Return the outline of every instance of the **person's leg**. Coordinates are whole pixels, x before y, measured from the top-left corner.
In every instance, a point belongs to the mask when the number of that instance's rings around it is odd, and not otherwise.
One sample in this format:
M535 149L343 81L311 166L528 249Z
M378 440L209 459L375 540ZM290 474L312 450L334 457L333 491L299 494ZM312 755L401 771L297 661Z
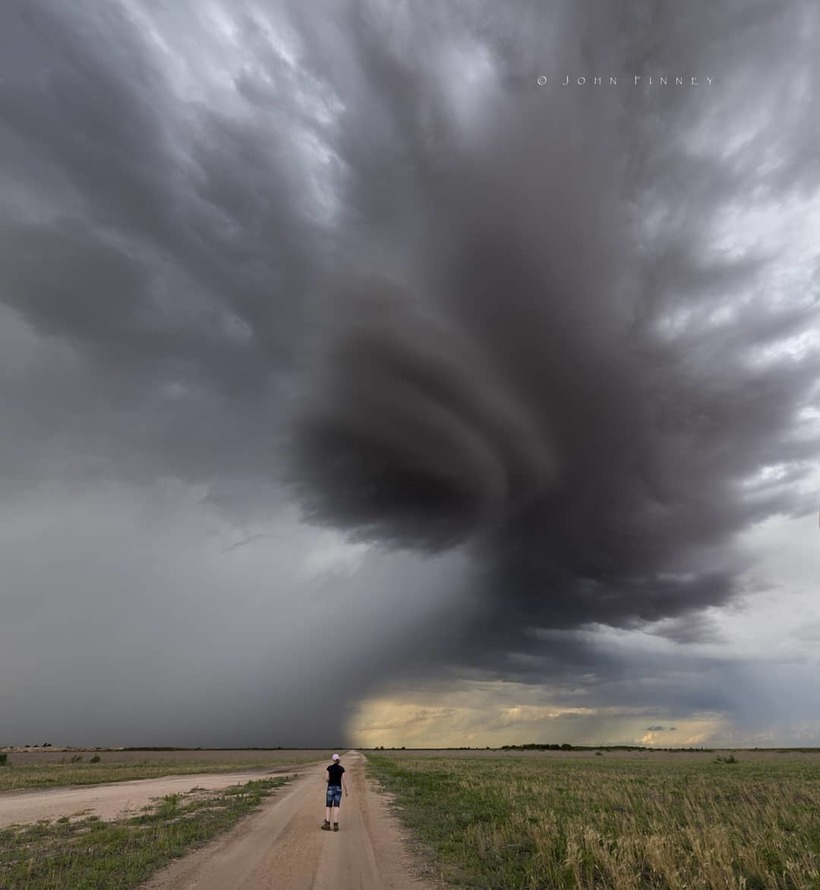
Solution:
M330 788L327 789L326 796L326 812L324 821L321 827L325 830L330 830L331 826L330 820L331 818L331 807L333 800Z
M342 789L334 787L333 789L332 810L333 830L338 831L339 829L339 810L341 799Z

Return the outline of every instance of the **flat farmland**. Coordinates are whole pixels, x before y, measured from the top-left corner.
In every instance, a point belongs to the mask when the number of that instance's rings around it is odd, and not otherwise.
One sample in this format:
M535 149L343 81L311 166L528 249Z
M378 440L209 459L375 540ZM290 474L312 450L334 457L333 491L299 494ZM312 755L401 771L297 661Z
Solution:
M319 830L325 811L325 775L330 751L168 752L84 752L84 762L69 763L80 751L46 752L0 767L10 772L40 770L50 785L63 768L96 769L85 777L101 779L112 770L160 768L164 777L67 788L49 787L0 793L0 888L13 890L160 890L257 890L264 887L322 890L432 890L440 884L425 880L427 865L405 849L400 828L385 801L365 775L365 756L353 751L341 751L347 782L340 832ZM86 756L100 753L100 761L90 765ZM7 824L3 825L3 805L9 808Z
M396 812L436 861L439 875L455 886L492 890L583 888L602 890L677 890L700 888L712 890L809 890L820 887L820 751L492 751L379 751L369 753L369 772L391 794Z
M0 749L8 753L8 763L17 765L58 763L70 761L72 757L80 757L85 761L96 755L104 762L129 763L204 763L234 767L249 761L257 762L263 765L282 762L292 763L313 761L326 758L331 753L329 749L241 749L99 748L18 748Z
M291 749L249 750L199 750L33 749L7 749L7 764L0 767L0 792L42 788L97 784L203 773L234 773L240 771L270 772L320 760L330 756L327 750Z

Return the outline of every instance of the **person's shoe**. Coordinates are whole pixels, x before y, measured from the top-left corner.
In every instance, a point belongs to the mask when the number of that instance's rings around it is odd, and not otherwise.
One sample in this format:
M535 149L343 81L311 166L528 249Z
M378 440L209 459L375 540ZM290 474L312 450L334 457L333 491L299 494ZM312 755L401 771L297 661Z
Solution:
M331 826L329 821L324 819L321 829L327 831L331 830Z
M335 831L339 831L339 825L338 823L334 823L333 826L333 830Z

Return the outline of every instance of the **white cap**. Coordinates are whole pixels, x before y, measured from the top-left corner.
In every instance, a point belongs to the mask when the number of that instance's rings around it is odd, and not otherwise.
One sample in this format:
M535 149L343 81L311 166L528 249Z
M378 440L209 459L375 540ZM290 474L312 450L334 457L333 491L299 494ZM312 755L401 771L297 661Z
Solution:
M332 756L332 760L334 761L338 761L340 759L338 754L336 753L335 752Z

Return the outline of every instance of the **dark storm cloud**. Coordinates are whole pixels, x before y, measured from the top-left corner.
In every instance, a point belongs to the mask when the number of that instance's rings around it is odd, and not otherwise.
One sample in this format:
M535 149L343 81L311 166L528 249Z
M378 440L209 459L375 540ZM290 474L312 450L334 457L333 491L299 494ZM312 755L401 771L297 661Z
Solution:
M371 235L377 270L387 268L396 284L363 280L328 289L327 313L344 312L344 323L326 322L317 348L319 367L297 420L296 464L306 515L371 540L437 549L476 540L476 557L485 564L487 607L474 657L485 664L498 651L534 645L520 635L525 628L679 620L672 636L687 635L680 621L690 612L725 603L739 592L740 557L733 548L736 535L765 516L807 510L797 486L816 456L818 440L799 434L798 412L814 403L819 369L817 351L758 361L763 352L817 325L816 277L801 291L766 297L771 246L730 252L711 243L720 215L758 189L787 196L785 178L797 189L816 186L813 164L799 174L809 131L774 102L786 93L812 107L813 98L792 88L817 65L802 53L784 65L780 48L790 36L805 50L800 29L817 21L809 6L725 3L669 9L615 3L594 11L558 4L541 15L525 4L525 25L506 19L491 34L481 28L482 14L467 15L437 37L426 30L429 20L405 22L407 33L366 23L356 38L364 103L352 94L337 143L346 169L345 217L354 233ZM479 119L473 125L451 97L442 60L458 40L487 52L493 73L471 85ZM536 90L524 78L539 71L621 75L621 92ZM683 72L713 75L720 86L710 92L624 87L624 75ZM745 148L727 154L725 141L714 136L732 100L731 125L752 134ZM564 17L572 23L567 45L553 45L550 28ZM760 90L769 98L763 121L753 118ZM431 41L423 57L409 52L422 33ZM773 464L783 465L775 484L760 475ZM458 74L469 83L469 60ZM352 246L360 267L369 261Z
M272 478L281 400L298 346L306 282L322 265L318 227L307 220L311 213L286 103L259 114L241 98L235 108L182 99L160 54L126 7L40 3L7 5L2 12L3 79L0 88L4 205L0 218L0 260L4 272L3 301L36 332L68 346L58 384L29 398L35 372L10 368L2 383L7 404L21 407L23 425L38 427L21 457L9 440L5 486L24 485L41 476L42 465L73 453L75 473L109 464L115 477L125 474L146 482L165 471L192 481ZM205 27L192 13L189 29ZM70 420L83 414L82 426Z
M310 518L360 528L361 536L442 549L459 542L468 532L479 530L513 502L532 501L555 473L550 446L511 392L505 391L491 373L483 377L481 355L469 353L469 344L415 315L407 295L378 280L351 280L347 291L337 292L314 386L316 398L300 407L301 425L296 457L305 500Z
M678 641L705 640L711 630L693 613L736 596L743 563L732 547L736 535L764 516L803 511L800 488L818 444L798 427L797 412L817 399L817 352L777 348L817 324L816 270L807 264L790 289L764 231L732 237L727 218L781 211L811 195L818 183L814 53L817 13L809 3L535 3L384 7L372 3L100 4L36 0L6 4L0 12L0 338L0 393L7 422L0 443L0 482L13 506L37 491L38 510L50 514L48 493L179 479L240 524L282 514L292 493L310 520L377 545L443 553L443 566L472 566L441 581L406 554L366 559L358 581L395 608L394 638L374 637L365 596L358 627L336 648L315 636L315 668L271 693L293 719L315 702L300 739L338 726L345 701L321 717L322 684L332 662L354 700L380 672L448 664L490 676L555 677L604 663L579 639L547 643L531 629L658 622L658 632ZM50 547L45 531L30 554L9 544L21 619L69 569L46 571L35 556ZM398 631L411 603L468 587L481 596L446 629ZM123 546L108 581L124 604L147 597ZM710 88L629 87L629 77L653 74L714 76ZM302 626L313 588L294 579L281 627ZM561 89L555 82L570 73L621 77L615 90ZM252 526L218 548L224 559L244 558L266 538ZM201 616L196 644L225 624L217 601L235 585L227 576L211 588L213 622ZM103 585L83 570L69 584L72 603L96 603ZM300 651L286 646L264 674L299 677ZM268 680L259 679L231 715L246 721ZM726 696L692 692L691 706L726 704ZM173 646L146 618L140 639ZM241 672L227 673L223 702L242 686ZM178 597L171 566L157 588ZM146 598L146 614L162 614L163 595ZM229 643L213 664L230 663ZM612 694L632 695L627 679ZM102 496L101 511L122 509ZM353 580L339 594L355 597Z

